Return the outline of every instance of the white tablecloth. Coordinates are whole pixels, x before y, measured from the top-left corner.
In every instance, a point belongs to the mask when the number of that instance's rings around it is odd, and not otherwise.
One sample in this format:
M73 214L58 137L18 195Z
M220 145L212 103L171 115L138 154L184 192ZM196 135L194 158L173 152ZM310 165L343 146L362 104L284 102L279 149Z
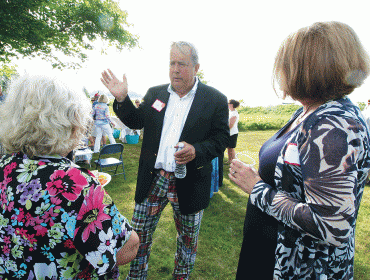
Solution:
M90 162L90 168L91 166L91 162L93 151L92 152L90 148L84 148L86 149L81 149L75 150L74 155L74 160L73 158L74 163L81 161L85 161L86 160Z

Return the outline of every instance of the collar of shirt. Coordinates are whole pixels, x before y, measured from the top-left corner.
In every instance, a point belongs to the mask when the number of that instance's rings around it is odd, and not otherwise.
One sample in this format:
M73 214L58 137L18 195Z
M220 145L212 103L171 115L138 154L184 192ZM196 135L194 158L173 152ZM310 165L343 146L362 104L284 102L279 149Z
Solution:
M198 77L196 75L195 80L195 82L193 88L182 98L185 98L189 96L194 95L197 89L199 81ZM172 88L171 84L169 84L167 91L171 94L177 94Z
M181 98L178 95L172 88L169 84L168 91L170 94L165 114L160 142L157 159L155 164L155 168L159 169L163 169L169 172L173 172L176 165L174 157L175 150L174 146L178 143L185 123L193 101L198 85L198 79L196 76L196 81L193 87L186 95Z

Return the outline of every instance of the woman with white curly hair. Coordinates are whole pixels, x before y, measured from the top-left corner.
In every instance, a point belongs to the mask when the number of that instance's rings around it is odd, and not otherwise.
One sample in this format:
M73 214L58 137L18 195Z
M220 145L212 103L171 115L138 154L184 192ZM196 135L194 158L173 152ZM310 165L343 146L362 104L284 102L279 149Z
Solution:
M84 135L91 110L91 104L84 94L71 91L55 79L42 76L23 76L14 81L8 91L7 99L0 107L0 141L8 153L0 159L0 248L0 278L44 279L46 276L51 279L87 279L102 277L98 279L119 279L118 265L129 263L136 255L138 244L138 238L125 217L120 214L116 206L95 177L90 172L75 165L64 156L75 148Z

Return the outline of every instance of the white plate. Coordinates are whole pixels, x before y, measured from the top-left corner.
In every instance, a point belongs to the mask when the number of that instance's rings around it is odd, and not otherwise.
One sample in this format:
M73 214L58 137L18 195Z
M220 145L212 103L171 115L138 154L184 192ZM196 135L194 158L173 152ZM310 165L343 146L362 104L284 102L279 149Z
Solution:
M111 180L111 175L107 173L99 172L98 174L98 178L99 182L100 182L99 178L102 177L104 177L107 181L103 184L101 184L103 187L107 185Z

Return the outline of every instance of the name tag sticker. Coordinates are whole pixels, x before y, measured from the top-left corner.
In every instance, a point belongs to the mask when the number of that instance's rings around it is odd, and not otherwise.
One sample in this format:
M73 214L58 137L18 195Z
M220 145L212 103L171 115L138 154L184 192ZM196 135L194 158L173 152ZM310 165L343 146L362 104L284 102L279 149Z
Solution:
M284 162L288 164L299 166L300 166L299 152L298 149L297 144L293 143L289 143L286 150L284 157Z
M159 112L165 107L165 103L164 103L161 101L157 99L152 105L152 107L158 111Z

